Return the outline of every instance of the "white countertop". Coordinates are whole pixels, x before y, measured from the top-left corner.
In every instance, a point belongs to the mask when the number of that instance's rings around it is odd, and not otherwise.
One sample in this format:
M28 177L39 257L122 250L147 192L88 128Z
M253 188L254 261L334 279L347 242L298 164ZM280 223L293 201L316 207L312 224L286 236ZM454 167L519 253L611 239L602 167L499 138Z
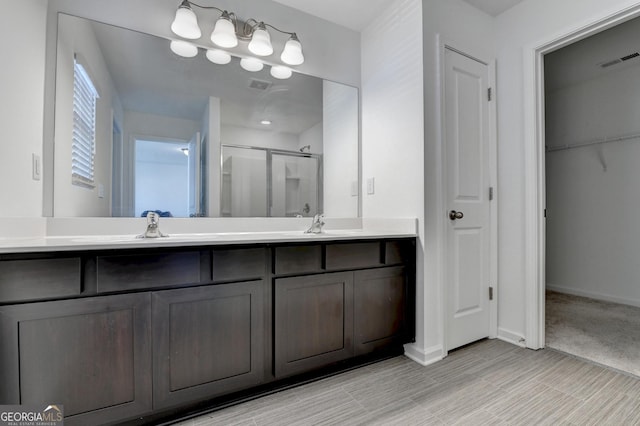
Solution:
M169 237L163 238L136 238L136 234L82 235L15 237L0 237L0 254L18 253L96 250L127 249L166 247L191 247L221 245L311 242L326 241L362 240L371 239L416 237L415 227L408 226L406 222L395 223L386 221L371 221L367 227L349 229L325 229L321 234L308 234L298 230L291 230L260 232L222 232L200 233L169 233Z

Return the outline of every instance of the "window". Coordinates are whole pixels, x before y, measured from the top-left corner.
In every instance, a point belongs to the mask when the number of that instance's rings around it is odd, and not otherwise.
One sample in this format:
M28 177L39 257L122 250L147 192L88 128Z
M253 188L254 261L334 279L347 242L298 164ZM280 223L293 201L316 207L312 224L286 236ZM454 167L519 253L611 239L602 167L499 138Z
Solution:
M98 93L85 68L74 58L74 86L73 111L72 156L72 183L90 188L95 187L94 178L95 139L96 129L96 109Z

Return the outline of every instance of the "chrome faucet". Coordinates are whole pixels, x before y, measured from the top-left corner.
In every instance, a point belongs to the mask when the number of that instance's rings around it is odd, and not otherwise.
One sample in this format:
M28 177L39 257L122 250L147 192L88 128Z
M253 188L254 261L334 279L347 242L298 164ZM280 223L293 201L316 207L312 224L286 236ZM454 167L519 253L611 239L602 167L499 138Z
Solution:
M317 234L322 233L322 226L326 225L325 224L323 220L325 215L321 214L317 214L315 215L314 215L312 223L309 229L306 230L305 233L312 233Z
M146 231L142 234L137 236L137 238L149 238L168 237L168 235L164 234L160 231L159 226L160 215L157 212L149 211L146 216L147 220L147 227Z

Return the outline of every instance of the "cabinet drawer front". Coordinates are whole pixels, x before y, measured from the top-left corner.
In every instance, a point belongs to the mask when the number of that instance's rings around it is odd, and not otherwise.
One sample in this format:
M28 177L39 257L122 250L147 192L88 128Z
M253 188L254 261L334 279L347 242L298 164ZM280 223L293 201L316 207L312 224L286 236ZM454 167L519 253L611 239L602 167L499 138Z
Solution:
M326 266L327 270L364 268L367 267L373 267L382 265L381 258L381 242L367 242L363 243L353 243L331 244L326 246Z
M97 284L98 292L109 292L148 288L155 288L200 282L200 252L195 251L191 252L136 255L106 256L97 257Z
M242 280L255 279L264 277L266 273L266 249L262 248L243 248L241 249L232 249L214 250L212 256L212 273L214 281L221 281Z
M301 273L318 272L322 270L322 247L319 245L307 245L303 246L276 247L275 251L275 274L281 274Z
M81 294L81 260L77 257L72 258L42 259L0 261L0 302L16 301L71 296Z

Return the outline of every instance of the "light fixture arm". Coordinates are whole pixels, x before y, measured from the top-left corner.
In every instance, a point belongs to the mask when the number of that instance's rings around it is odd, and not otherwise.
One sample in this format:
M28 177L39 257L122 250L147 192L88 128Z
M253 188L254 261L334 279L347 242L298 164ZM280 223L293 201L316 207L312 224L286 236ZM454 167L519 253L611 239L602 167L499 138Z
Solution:
M268 23L251 18L248 18L242 26L242 31L237 31L240 38L249 39L255 30L257 28L261 25L271 28L279 32L293 37L297 39L297 36L295 32L290 32L282 30ZM215 10L219 12L224 16L225 15L231 19L237 29L238 29L238 22L241 22L235 13L226 11L215 6L207 6L201 5L189 0L183 0L180 7L194 6L202 9Z
M273 29L283 34L286 34L297 39L297 36L295 32L292 32L284 31L272 25L267 23L263 23L264 25Z

